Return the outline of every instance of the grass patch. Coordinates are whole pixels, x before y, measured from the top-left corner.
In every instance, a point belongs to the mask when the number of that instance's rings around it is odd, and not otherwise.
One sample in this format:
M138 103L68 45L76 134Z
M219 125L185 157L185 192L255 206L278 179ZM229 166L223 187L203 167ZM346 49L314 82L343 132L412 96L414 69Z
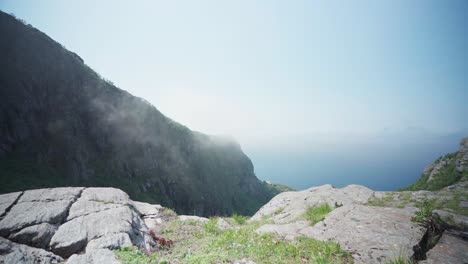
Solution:
M232 217L232 218L237 224L242 225L246 223L247 219L247 217L235 214Z
M304 237L300 237L293 241L288 241L280 239L272 234L258 234L255 230L262 225L259 222L247 223L226 231L220 231L216 226L216 219L212 218L209 222L200 227L200 232L175 244L170 249L157 252L150 256L146 256L134 247L130 248L125 248L114 251L123 264L127 264L140 263L144 264L163 263L181 263L194 264L217 263L229 263L235 260L246 258L259 264L282 263L288 264L303 263L352 263L352 259L349 253L341 249L338 244L331 242L324 242ZM183 232L184 226L180 226L172 235L177 236L177 232Z
M210 240L209 244L201 251L186 255L182 262L185 263L222 263L229 262L236 259L247 258L258 263L346 263L350 262L350 258L349 254L341 249L338 244L330 242L321 242L308 238L302 237L292 242L283 241L270 234L258 234L254 231L259 227L258 223L243 226L237 229L233 229L222 232L212 232L210 227L206 229L210 231L204 235Z
M429 200L425 200L421 202L416 204L416 206L419 210L416 213L412 220L415 222L423 223L427 221L428 219L432 217L432 211L437 208L436 207L436 201L435 199L431 199Z
M416 263L412 260L402 256L397 256L399 257L396 257L390 261L388 262L385 263L387 264L412 264Z
M313 225L325 219L326 215L332 211L332 209L327 203L324 204L317 207L313 207L308 209L303 217L307 220Z
M377 198L375 197L371 199L370 200L367 205L372 206L380 206L378 207L390 206L394 200L394 198L392 194L387 193L384 197L380 198Z
M113 250L116 256L122 263L127 264L165 264L168 262L164 261L158 261L158 256L156 255L148 256L143 253L135 247L124 247L122 248L117 250Z

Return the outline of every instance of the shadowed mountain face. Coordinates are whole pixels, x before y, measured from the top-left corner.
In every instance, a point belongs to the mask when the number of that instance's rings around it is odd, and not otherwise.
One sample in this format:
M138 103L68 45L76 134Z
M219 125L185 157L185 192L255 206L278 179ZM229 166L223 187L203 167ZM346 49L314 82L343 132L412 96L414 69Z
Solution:
M256 178L251 161L242 151L238 144L229 139L214 137L192 131L166 117L150 104L116 87L103 79L85 64L81 58L30 25L25 25L10 15L0 12L0 193L34 188L64 186L113 186L125 190L133 199L162 204L174 208L179 212L201 215L227 214L236 213L251 215L277 192Z

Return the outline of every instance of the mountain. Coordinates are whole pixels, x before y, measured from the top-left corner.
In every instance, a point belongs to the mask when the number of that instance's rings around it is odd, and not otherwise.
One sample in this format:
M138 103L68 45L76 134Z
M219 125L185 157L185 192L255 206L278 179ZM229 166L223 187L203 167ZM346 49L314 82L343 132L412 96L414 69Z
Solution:
M225 215L235 213L246 215L252 214L278 192L256 178L252 162L242 151L240 145L231 139L206 135L189 129L165 116L145 100L134 96L103 79L78 56L30 25L0 11L0 189L0 193L28 189L63 186L104 186L117 187L127 192L133 199L161 204L174 209L178 212L199 215Z
M403 189L411 191L420 190L428 190L433 191L438 190L461 181L468 181L468 138L463 138L458 151L439 158L432 164L426 167L421 177L412 185Z

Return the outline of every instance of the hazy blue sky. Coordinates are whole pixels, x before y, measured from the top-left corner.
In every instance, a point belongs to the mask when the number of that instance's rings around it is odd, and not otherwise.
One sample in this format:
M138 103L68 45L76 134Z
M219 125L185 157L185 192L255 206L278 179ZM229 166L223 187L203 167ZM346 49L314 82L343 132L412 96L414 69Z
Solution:
M253 161L259 177L303 188L319 183L331 182L339 186L354 182L380 189L392 189L410 183L419 176L423 166L444 152L456 150L459 139L468 135L468 1L214 1L0 1L0 9L25 20L82 57L88 65L121 88L146 99L168 116L192 129L211 134L229 134L236 138Z

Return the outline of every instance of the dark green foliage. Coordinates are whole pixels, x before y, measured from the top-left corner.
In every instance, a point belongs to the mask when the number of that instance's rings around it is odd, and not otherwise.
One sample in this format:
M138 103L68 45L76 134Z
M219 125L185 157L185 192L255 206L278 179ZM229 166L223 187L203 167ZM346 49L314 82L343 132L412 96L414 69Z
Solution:
M144 100L133 96L104 80L83 62L81 58L33 27L26 25L0 11L0 124L0 193L36 188L63 186L103 186L120 188L129 194L132 199L161 204L183 214L210 215L231 215L235 213L251 215L275 194L255 177L252 163L234 140L205 135L191 130L169 119Z

